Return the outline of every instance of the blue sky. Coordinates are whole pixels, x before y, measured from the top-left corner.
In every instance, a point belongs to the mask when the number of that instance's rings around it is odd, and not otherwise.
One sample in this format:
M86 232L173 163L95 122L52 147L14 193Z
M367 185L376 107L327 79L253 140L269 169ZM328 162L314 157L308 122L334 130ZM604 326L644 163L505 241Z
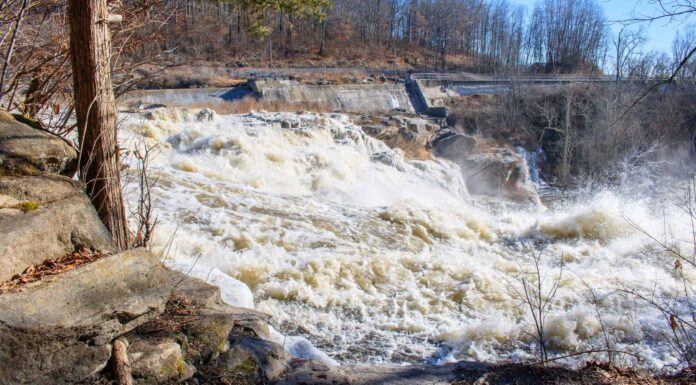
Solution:
M675 21L668 25L666 21L659 21L649 25L645 24L645 35L648 40L645 47L644 51L655 50L660 50L671 53L671 44L677 30L683 29L689 23L696 23L696 14L686 18ZM597 0L604 7L606 16L610 20L622 20L630 17L635 14L640 15L654 15L657 9L646 0ZM511 0L511 3L516 4L525 5L530 12L537 0ZM617 25L613 25L612 29L616 30L621 28Z

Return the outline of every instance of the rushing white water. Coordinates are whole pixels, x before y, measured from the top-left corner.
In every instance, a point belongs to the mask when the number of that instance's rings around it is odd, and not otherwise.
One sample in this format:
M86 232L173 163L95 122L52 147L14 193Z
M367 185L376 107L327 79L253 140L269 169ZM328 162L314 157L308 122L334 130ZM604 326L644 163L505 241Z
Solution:
M150 173L159 180L154 195L159 221L155 243L168 251L178 265L195 265L192 274L207 278L214 270L217 283L225 289L225 279L232 278L227 295L234 304L251 306L242 281L250 290L257 310L271 314L276 329L285 334L305 337L338 362L408 362L471 359L488 361L530 359L535 352L531 315L520 298L522 278L530 268L532 251L544 246L540 265L546 289L560 276L560 286L546 319L546 338L552 351L560 355L605 346L604 328L613 349L633 351L646 359L638 364L655 369L678 360L660 334L667 327L663 316L652 307L616 291L621 287L645 291L664 299L680 291L670 259L661 257L634 224L661 238L668 233L679 239L688 239L685 216L675 207L651 198L628 197L605 190L582 201L555 208L519 208L495 201L475 199L467 194L458 166L446 161L409 161L339 115L261 113L239 116L218 116L206 110L158 109L145 115L125 114L121 140L128 146L157 146ZM297 355L313 350L305 340L295 338ZM583 356L565 361L571 364L589 357Z

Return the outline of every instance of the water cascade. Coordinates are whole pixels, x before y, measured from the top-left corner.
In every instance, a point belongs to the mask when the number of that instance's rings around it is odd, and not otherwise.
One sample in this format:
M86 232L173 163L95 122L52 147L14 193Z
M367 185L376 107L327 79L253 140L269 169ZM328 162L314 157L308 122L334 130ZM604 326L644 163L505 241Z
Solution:
M468 359L489 361L527 359L535 354L530 317L519 296L521 279L531 266L531 254L543 248L540 267L549 280L560 279L560 286L547 317L546 338L552 351L561 354L603 346L602 326L610 331L615 349L629 349L647 359L639 364L655 368L677 360L658 337L665 321L658 311L615 292L618 285L668 296L679 290L668 263L662 263L644 235L626 220L660 236L665 229L678 234L683 216L676 207L660 204L648 197L628 197L606 190L547 210L469 196L457 165L445 160L412 161L369 136L342 115L267 113L223 116L201 111L161 108L143 114L122 114L125 122L121 135L124 146L156 146L150 175L158 180L154 193L159 219L155 247L166 250L177 266L195 266L190 272L205 279L212 274L230 298L251 307L249 291L256 309L270 314L280 336L301 336L337 362L414 362ZM537 166L543 152L525 153L535 183L542 184ZM583 356L564 361L570 365L583 360ZM588 287L600 299L594 304Z

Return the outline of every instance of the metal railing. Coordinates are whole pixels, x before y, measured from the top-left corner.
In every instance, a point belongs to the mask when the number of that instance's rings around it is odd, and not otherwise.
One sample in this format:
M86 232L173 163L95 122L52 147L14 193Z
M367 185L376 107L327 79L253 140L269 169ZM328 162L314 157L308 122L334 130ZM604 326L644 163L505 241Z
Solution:
M544 74L498 75L487 75L467 73L415 73L410 75L411 80L424 80L453 82L482 83L513 83L517 82L524 83L571 83L575 82L579 83L604 82L612 82L616 81L615 76L611 75L564 75L552 74L548 75ZM665 81L668 78L660 77L656 77L645 79L622 79L621 82L644 82L648 83Z
M469 82L517 82L587 82L602 81L600 82L613 81L612 77L605 75L485 75L465 73L416 73L410 75L411 79L418 80L458 81Z

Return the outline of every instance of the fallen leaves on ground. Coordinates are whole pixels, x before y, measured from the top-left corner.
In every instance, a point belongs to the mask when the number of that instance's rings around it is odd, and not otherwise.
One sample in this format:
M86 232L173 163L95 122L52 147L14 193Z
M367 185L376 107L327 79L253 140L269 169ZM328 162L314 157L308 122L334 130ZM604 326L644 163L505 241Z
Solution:
M172 333L177 332L194 320L199 311L198 307L189 300L183 297L172 294L167 303L164 312L148 323L145 324L138 329L142 334L164 333Z
M31 265L27 268L21 274L17 274L7 281L0 284L0 294L20 290L22 286L32 282L40 281L46 277L57 275L74 269L78 267L95 261L110 254L102 251L96 251L81 248L72 253L56 259L48 259L38 265Z

